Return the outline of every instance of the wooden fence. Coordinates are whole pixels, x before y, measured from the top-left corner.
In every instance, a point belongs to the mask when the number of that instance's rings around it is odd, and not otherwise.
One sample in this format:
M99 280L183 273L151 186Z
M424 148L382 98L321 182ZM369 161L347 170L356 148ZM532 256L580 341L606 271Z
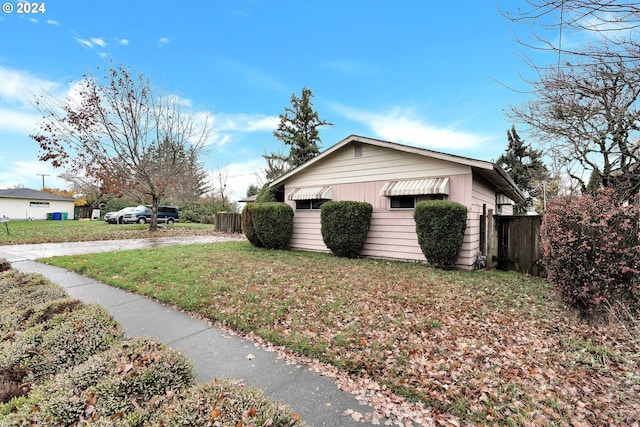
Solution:
M492 210L484 211L480 219L480 253L487 255L487 267L503 270L511 270L538 276L543 275L541 263L542 255L540 244L540 234L541 216L524 216L516 215L510 216L494 215Z
M491 259L497 262L496 268L502 270L513 270L538 276L543 274L540 262L542 257L540 242L540 227L542 220L542 216L495 216L494 221L494 228L495 244Z
M242 219L241 214L237 213L217 213L215 216L215 230L220 231L234 233L242 233Z

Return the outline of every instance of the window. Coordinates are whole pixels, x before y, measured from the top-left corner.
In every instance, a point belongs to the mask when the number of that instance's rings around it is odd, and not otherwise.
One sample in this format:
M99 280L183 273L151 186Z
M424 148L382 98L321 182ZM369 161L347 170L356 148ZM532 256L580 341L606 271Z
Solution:
M49 202L43 202L31 201L30 203L30 207L43 208L49 208L50 204Z
M418 196L393 196L389 197L391 209L414 209L417 203L428 200L445 200L447 196L443 195L422 195Z
M326 202L331 199L308 199L306 200L295 200L296 206L296 210L317 210Z

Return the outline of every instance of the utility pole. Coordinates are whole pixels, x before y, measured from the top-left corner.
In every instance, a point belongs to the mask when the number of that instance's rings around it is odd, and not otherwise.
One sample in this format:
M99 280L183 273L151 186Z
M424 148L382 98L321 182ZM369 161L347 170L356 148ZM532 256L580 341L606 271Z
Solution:
M51 176L48 174L36 174L37 176L41 176L42 178L42 190L44 190L45 186L45 182L44 177L47 176Z

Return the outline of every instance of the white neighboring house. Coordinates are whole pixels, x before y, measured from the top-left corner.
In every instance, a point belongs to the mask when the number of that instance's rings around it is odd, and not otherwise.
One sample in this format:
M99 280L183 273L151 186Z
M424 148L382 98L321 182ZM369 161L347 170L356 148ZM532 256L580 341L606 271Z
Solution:
M4 216L13 220L24 219L47 219L47 214L60 213L67 213L67 219L73 219L74 211L74 199L36 190L24 188L10 189L0 190L0 217Z

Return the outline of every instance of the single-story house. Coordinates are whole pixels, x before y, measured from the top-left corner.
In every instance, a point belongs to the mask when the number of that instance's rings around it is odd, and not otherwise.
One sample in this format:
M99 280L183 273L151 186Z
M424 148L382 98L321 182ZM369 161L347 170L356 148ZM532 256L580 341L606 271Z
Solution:
M421 261L426 261L417 240L413 210L418 201L433 199L443 199L460 203L468 207L467 226L462 247L457 263L458 268L472 269L480 252L481 229L480 222L481 214L511 215L515 201L524 200L525 196L505 171L499 166L490 162L359 136L352 135L332 146L314 158L272 182L270 186L275 189L279 199L289 204L294 210L294 229L290 245L292 249L329 251L322 239L319 209L323 202L330 200L343 201L347 200L369 202L373 207L373 214L366 242L361 252L362 256Z
M25 188L16 188L0 190L0 217L4 216L13 219L47 219L47 213L67 213L67 219L73 219L74 211L74 199L46 192Z

